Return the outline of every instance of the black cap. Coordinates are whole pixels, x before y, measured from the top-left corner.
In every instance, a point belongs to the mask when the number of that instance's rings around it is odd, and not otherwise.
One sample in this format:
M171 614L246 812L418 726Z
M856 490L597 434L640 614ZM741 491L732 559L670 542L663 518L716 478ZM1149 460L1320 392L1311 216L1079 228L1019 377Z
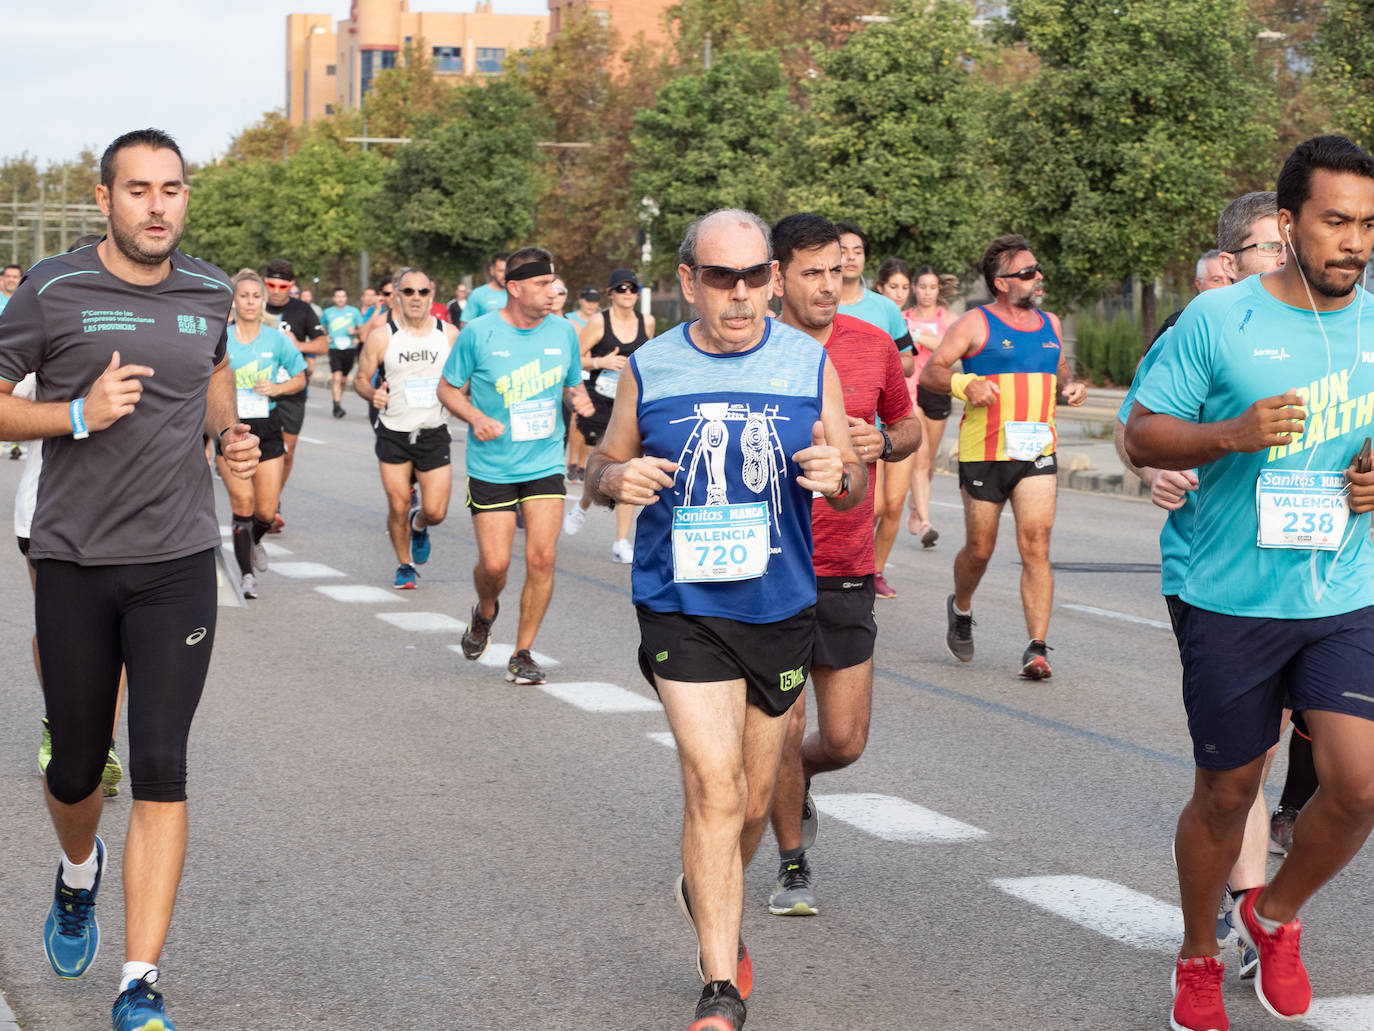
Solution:
M595 286L587 285L582 288L579 294L579 299L590 301L599 301L601 296L599 291Z
M628 269L616 269L610 275L608 284L608 288L613 290L618 286L624 283L633 283L637 286L639 285L636 273Z

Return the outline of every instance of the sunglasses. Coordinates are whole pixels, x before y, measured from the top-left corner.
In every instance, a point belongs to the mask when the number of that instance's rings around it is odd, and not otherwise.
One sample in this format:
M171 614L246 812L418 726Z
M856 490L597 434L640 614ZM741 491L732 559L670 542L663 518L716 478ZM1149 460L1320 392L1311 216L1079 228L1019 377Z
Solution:
M1025 281L1032 281L1042 270L1042 266L1038 263L1015 272L1010 272L1001 274L996 278L1013 278Z
M387 290L385 291L381 291L381 297L389 297L393 296L393 291Z
M264 280L266 287L275 290L289 290L292 285L292 281L286 280L268 278Z
M700 282L705 286L715 289L732 290L739 281L743 280L747 287L756 289L769 283L773 277L772 262L768 262L742 269L715 265L693 265L693 270L699 274Z
M431 288L413 288L407 287L399 289L402 296L409 297L417 295L421 297L428 297L432 292Z
M639 293L640 289L638 284L630 282L625 282L611 289L611 293Z

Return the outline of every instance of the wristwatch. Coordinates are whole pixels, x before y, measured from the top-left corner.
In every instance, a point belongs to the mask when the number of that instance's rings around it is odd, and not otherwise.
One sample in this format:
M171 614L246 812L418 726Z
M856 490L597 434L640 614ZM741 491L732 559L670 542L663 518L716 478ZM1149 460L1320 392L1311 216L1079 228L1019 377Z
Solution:
M879 431L883 439L884 445L879 458L880 461L887 461L892 453L893 447L893 443L889 434L884 430L880 428Z
M840 484L840 489L834 494L829 496L833 499L841 499L847 496L850 490L851 484L851 478L849 472L846 470L842 472Z

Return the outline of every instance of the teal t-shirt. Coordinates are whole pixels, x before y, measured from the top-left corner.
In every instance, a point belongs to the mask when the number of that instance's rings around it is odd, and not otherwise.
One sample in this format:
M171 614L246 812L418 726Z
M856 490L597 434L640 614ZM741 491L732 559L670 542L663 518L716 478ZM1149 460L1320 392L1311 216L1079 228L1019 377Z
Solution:
M1183 587L1195 518L1196 492L1186 492L1182 507L1168 513L1160 533L1161 571L1161 593L1166 596L1178 595ZM1118 413L1119 422L1126 424L1141 386L1149 372L1159 360L1171 340L1173 327L1170 327L1148 351L1138 368Z
M587 325L587 320L582 317L578 312L574 311L566 313L565 318L574 323L579 329Z
M1260 275L1230 286L1205 292L1191 302L1172 330L1172 339L1141 384L1137 399L1144 408L1192 422L1212 423L1240 416L1254 401L1298 389L1309 413L1302 434L1288 445L1258 452L1228 455L1199 469L1196 517L1181 596L1188 604L1231 615L1294 619L1336 615L1374 604L1374 553L1370 541L1370 516L1350 514L1342 493L1345 471L1374 424L1374 359L1374 352L1361 352L1357 335L1360 296L1342 309L1320 315L1279 302L1265 287Z
M853 304L838 306L838 312L858 318L889 334L896 341L911 333L900 308L889 298L874 291L865 289L859 301ZM911 352L913 347L909 344L899 347L900 351Z
M581 382L580 355L575 327L565 319L548 316L534 329L520 330L508 323L499 311L464 324L444 366L443 378L455 388L470 384L469 394L476 409L505 425L505 432L491 441L480 441L470 433L466 445L467 475L489 483L521 483L559 472L563 469L563 435L562 392Z
M266 416L253 414L251 406L261 404L264 396L256 395L253 388L262 378L274 382L284 382L306 369L306 362L300 351L278 329L263 325L255 339L247 343L240 343L234 328L230 327L227 336L226 355L234 373L241 418L260 418ZM266 398L268 413L276 407L275 399Z
M363 325L364 317L360 310L350 304L342 307L328 307L323 310L323 323L330 340L330 346L334 349L349 349L357 346L357 339L350 333L350 329Z
M505 307L507 302L507 292L503 289L495 289L486 284L481 284L470 293L467 304L463 310L462 317L465 324L471 322L484 315Z

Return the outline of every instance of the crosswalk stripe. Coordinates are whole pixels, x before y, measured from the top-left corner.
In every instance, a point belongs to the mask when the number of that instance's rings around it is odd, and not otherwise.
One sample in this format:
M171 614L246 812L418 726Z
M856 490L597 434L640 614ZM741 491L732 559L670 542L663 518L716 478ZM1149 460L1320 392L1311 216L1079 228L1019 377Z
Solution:
M317 445L327 445L329 441L304 435L298 435L298 440Z
M648 738L659 744L674 750L677 748L675 737L671 731L657 731L646 734Z
M293 554L289 549L270 541L263 541L262 543L265 550L269 557L280 557L289 556Z
M1318 999L1314 1001L1305 1020L1306 1024L1321 1031L1374 1031L1374 996L1364 995Z
M316 591L334 600L347 603L378 604L387 604L406 600L400 592L369 585L323 585L315 587Z
M428 612L392 612L388 613L375 613L376 617L400 629L409 631L430 633L439 632L462 632L465 628L465 624L444 613Z
M1051 875L996 879L992 883L1005 893L1129 946L1176 953L1182 941L1183 921L1180 908L1114 882L1077 875Z
M947 842L979 839L987 836L987 832L894 796L868 793L815 795L815 802L822 812L878 838L891 841L920 842Z
M345 573L321 563L309 562L278 562L270 565L269 571L289 578L300 579L345 577Z
M656 701L613 684L596 682L573 682L540 685L540 690L586 712L603 713L618 713L661 710L661 705Z
M1101 616L1162 629L1171 630L1172 626L1167 622L1141 617L1115 611L1087 605L1064 603L1059 607L1088 614Z

